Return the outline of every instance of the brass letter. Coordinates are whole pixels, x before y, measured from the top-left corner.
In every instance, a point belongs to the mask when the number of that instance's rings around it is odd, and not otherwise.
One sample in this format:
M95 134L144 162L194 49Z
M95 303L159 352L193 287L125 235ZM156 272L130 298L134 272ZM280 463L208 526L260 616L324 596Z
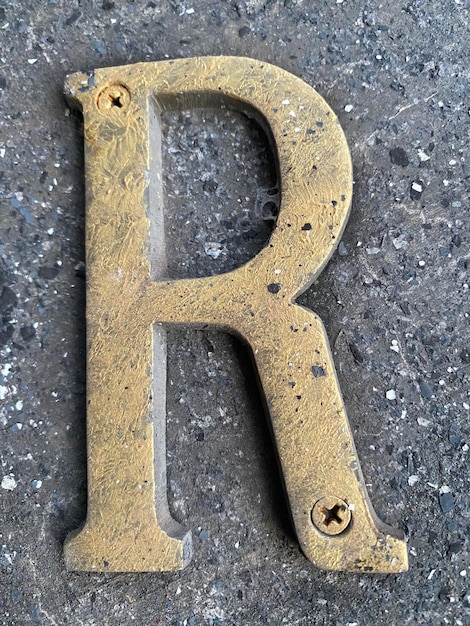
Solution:
M87 382L88 509L85 527L68 537L64 550L69 570L119 571L159 571L183 568L191 558L191 536L170 515L167 502L165 464L165 325L216 326L240 336L251 346L266 399L296 531L304 554L319 568L390 573L407 570L407 553L403 534L378 520L368 498L324 328L318 316L294 302L321 272L338 243L348 217L352 191L352 168L346 142L334 112L309 85L278 67L246 58L206 57L100 69L89 75L79 73L69 76L65 91L84 111L87 200L86 221L87 276ZM270 136L277 159L282 200L278 221L268 246L247 264L227 274L191 280L165 280L161 176L159 112L166 109L217 104L222 101L258 118Z

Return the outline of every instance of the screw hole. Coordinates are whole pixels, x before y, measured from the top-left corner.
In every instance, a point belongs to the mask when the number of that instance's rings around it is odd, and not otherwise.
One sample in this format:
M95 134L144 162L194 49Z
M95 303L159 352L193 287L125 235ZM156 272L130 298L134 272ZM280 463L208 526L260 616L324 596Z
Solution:
M123 84L111 84L102 89L97 98L97 107L103 115L117 114L117 112L122 113L128 108L131 98L129 90Z
M331 524L342 524L344 520L342 515L346 509L346 505L340 505L336 504L330 509L325 506L320 509L324 517L324 523L327 528Z
M123 107L123 103L121 101L121 96L114 96L110 94L109 97L110 103L111 101L111 105L116 107L121 108Z
M351 522L351 511L347 503L339 497L327 496L320 499L314 506L311 513L311 520L318 530L330 536L335 536L344 532L348 527Z

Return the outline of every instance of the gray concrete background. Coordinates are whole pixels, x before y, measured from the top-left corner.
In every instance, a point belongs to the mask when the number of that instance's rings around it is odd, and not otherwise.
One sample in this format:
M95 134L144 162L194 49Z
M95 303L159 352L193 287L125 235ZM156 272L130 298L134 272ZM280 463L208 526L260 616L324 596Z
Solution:
M237 625L260 624L373 626L383 624L470 624L469 387L469 95L468 0L338 1L185 0L121 1L9 0L0 3L0 179L2 203L0 241L1 374L0 451L0 623L7 625ZM222 53L251 56L277 64L313 85L338 113L350 145L355 172L353 212L338 253L301 301L319 313L326 323L359 454L374 505L383 519L404 529L409 537L410 572L396 576L368 576L318 571L301 554L290 525L261 404L246 350L230 337L216 332L170 331L168 426L169 501L175 517L193 529L196 556L186 571L170 574L114 575L66 573L62 553L63 537L83 521L86 511L84 303L84 176L80 120L71 116L60 93L67 72L147 60ZM266 191L275 185L275 173L265 138L253 123L234 113L202 111L166 116L165 157L168 244L174 276L205 275L235 267L259 251L272 228L276 202Z

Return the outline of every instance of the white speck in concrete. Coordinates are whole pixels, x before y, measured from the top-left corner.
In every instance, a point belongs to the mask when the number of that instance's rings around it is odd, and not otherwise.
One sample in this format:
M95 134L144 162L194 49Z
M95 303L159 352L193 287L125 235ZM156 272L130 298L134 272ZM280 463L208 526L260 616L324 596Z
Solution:
M425 162L429 160L430 160L430 156L425 153L422 149L418 149L418 154L420 161Z
M401 235L398 237L393 239L392 241L394 248L398 250L407 247L408 243L407 239L405 235Z
M398 353L399 353L400 349L398 345L398 342L395 338L391 343L390 349Z
M0 370L0 372L3 377L7 377L10 373L11 367L12 369L12 364L8 363L5 363Z
M3 477L1 484L2 488L9 491L13 491L16 487L17 485L16 481L12 475L8 475L8 476Z
M344 108L345 112L349 113L350 112L352 111L354 107L353 106L352 104L347 104Z
M223 251L223 247L220 243L216 242L207 242L204 246L205 253L209 256L214 259L217 259Z
M395 400L396 398L396 394L395 390L391 389L386 392L386 398L389 400Z

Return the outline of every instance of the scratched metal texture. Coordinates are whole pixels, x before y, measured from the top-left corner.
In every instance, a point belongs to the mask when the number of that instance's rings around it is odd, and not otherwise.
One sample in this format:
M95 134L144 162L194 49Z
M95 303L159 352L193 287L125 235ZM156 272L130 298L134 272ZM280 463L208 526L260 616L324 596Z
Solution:
M251 351L274 440L293 522L301 549L315 566L330 570L396 574L407 570L407 553L404 533L380 522L370 504L338 383L329 343L321 320L311 311L296 304L295 299L312 285L338 246L349 215L352 189L352 167L345 137L332 110L311 86L271 64L243 57L211 56L141 64L71 74L66 81L67 100L84 115L86 201L87 443L87 524L68 538L64 547L67 569L83 571L124 572L166 571L183 568L189 562L193 544L186 530L169 516L166 491L166 410L167 330L175 326L214 329L230 332L244 341ZM278 161L278 187L282 195L275 226L265 247L246 263L226 273L173 281L166 270L165 215L161 145L161 116L156 110L230 107L258 117L272 137L271 145ZM343 505L352 519L342 533L337 507Z

